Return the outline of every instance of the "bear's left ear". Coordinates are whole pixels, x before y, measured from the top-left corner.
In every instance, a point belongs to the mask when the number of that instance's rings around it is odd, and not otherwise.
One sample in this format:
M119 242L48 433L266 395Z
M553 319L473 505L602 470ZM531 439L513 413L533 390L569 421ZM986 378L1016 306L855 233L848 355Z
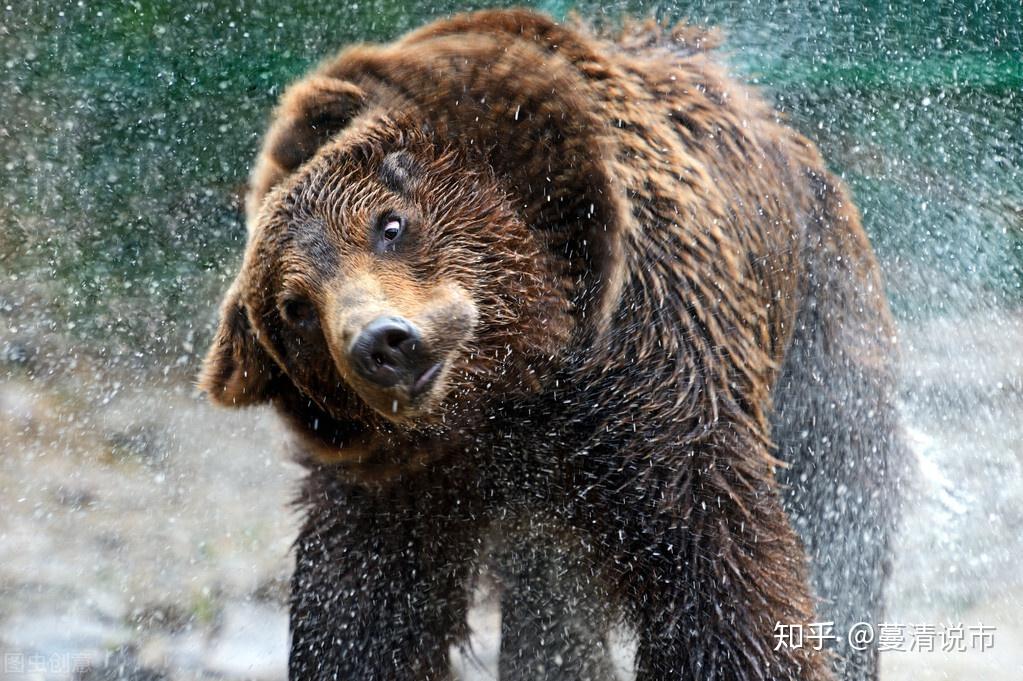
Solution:
M260 345L250 324L244 307L237 294L232 291L228 295L222 308L220 325L205 359L197 385L215 402L225 406L240 407L264 402L269 399L268 388L273 369L272 361Z
M367 95L363 90L353 83L324 75L314 74L289 87L276 110L250 178L249 189L246 199L246 218L250 231L255 225L260 207L266 194L313 156L332 137L345 128L364 107Z

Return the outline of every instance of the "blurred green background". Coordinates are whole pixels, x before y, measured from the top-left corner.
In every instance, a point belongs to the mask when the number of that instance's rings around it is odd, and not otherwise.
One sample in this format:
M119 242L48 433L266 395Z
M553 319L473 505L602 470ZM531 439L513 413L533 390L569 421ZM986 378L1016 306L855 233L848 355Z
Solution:
M10 327L4 357L17 360L41 345L34 338L47 334L70 338L68 355L84 354L175 376L193 372L214 322L216 301L238 261L245 238L238 200L271 108L285 85L324 57L353 40L387 40L431 18L472 6L457 2L213 0L209 2L144 1L103 3L39 2L8 4L0 15L0 194L0 316ZM892 301L903 324L973 308L1017 307L1023 300L1023 10L1020 0L995 0L975 3L702 0L674 4L541 2L538 7L560 18L575 9L584 17L656 16L721 26L728 37L722 53L745 79L759 84L796 125L820 145L831 166L849 181L885 268Z

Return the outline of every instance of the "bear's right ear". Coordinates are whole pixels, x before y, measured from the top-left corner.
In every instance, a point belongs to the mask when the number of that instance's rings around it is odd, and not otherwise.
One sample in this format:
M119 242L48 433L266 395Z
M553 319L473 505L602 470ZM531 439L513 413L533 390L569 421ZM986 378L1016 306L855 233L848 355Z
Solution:
M366 93L354 83L324 75L312 75L291 86L282 97L251 176L248 196L246 200L246 216L250 229L255 223L256 216L266 194L310 158L332 137L346 127L365 105Z
M220 324L211 346L205 358L197 385L216 403L226 406L245 406L268 401L268 387L273 369L272 361L260 345L250 324L244 307L232 291L228 296L222 308Z

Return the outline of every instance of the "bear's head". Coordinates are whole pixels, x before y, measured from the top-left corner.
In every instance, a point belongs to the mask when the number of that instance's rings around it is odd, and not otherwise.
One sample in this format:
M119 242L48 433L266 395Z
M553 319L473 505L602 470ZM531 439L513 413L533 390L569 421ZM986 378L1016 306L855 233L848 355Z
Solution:
M219 330L205 362L199 385L217 402L232 407L272 401L320 459L360 460L372 449L416 433L445 432L482 417L502 402L542 390L567 353L577 323L572 309L573 283L562 262L518 216L487 166L437 142L422 127L384 115L361 119L318 149L311 158L267 194L250 223L249 240L242 267L224 302Z

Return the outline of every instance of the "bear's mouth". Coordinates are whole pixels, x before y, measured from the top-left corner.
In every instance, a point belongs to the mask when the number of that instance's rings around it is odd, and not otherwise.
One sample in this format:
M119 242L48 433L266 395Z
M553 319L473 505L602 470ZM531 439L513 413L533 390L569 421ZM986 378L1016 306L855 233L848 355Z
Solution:
M447 352L441 358L427 363L424 368L414 373L408 380L389 387L382 387L369 384L356 378L348 381L351 388L366 406L371 408L389 422L399 426L414 429L430 425L434 413L447 391L447 380L453 361L452 352Z
M444 366L444 361L439 361L430 366L419 375L409 389L410 396L414 399L431 388L442 370Z

